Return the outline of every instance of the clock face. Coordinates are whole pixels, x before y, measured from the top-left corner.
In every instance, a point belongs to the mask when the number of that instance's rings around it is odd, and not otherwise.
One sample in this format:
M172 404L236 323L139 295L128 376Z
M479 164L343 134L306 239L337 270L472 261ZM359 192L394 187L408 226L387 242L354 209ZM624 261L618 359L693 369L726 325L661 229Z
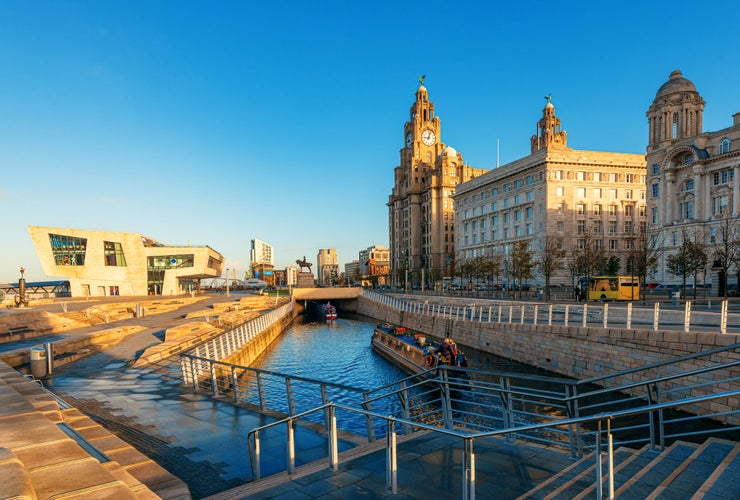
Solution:
M407 148L412 146L413 140L413 135L410 131L406 136L406 139L405 144Z
M428 129L423 132L421 137L424 144L429 146L434 144L436 141L436 137L433 131L429 129Z

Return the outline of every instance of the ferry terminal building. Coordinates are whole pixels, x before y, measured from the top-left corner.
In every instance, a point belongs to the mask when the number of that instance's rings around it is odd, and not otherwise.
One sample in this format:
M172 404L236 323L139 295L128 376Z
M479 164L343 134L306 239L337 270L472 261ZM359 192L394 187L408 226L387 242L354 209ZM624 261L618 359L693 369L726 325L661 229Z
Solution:
M170 246L140 234L37 226L28 226L29 233L44 271L46 275L63 277L69 280L71 296L76 297L121 295L126 296L161 295L177 295L199 290L200 280L221 276L224 258L220 253L207 246Z

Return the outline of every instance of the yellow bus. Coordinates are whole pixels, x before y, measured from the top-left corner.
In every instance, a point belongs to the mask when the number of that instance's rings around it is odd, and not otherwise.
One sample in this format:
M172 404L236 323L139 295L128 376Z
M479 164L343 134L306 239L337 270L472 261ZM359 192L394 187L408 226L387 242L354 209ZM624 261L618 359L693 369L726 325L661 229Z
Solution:
M587 300L639 300L640 287L639 284L639 278L630 276L593 276L589 277L584 277L579 280L578 287L581 293L581 297Z

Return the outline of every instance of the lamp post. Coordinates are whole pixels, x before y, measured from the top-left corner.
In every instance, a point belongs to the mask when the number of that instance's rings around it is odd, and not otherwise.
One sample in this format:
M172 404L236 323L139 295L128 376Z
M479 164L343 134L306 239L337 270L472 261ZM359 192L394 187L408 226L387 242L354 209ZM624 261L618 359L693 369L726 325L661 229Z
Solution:
M229 297L229 268L226 268L226 296Z

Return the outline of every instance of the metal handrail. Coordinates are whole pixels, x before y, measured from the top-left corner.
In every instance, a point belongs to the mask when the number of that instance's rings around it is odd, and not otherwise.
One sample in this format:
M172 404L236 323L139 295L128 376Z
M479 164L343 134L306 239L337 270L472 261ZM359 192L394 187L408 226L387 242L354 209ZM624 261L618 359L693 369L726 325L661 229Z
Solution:
M602 422L607 421L607 446L608 470L613 471L613 443L611 433L611 421L615 419L670 409L680 406L712 401L716 399L736 397L740 396L740 390L725 392L644 406L587 416L571 418L554 422L531 424L496 430L473 433L446 428L440 428L422 423L380 414L369 411L337 404L331 402L314 409L264 425L249 431L247 440L253 479L257 480L261 479L260 462L260 448L259 435L261 431L281 425L288 425L288 470L291 474L295 469L295 450L292 429L296 421L315 412L329 412L333 421L337 409L362 414L369 418L377 418L386 421L388 425L386 444L387 470L386 477L386 488L397 494L397 482L395 425L412 426L419 429L459 438L465 441L463 456L463 499L475 498L473 441L488 437L506 436L513 433L520 434L524 431L542 430L557 426L581 426L592 423L598 423L597 446L593 452L601 463L601 447ZM329 443L329 468L334 470L338 469L337 429L335 424L330 426ZM600 465L596 470L596 485L602 485L602 471ZM609 474L610 498L614 491L613 476Z

